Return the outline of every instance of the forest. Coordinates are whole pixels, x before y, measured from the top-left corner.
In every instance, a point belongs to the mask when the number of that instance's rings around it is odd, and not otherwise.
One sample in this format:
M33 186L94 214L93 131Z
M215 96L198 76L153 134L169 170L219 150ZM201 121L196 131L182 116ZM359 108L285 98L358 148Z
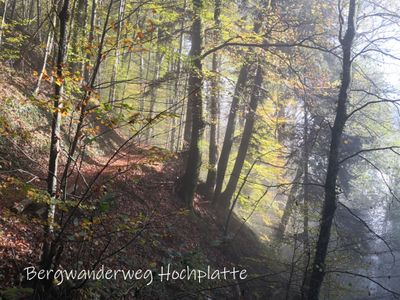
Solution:
M160 299L382 300L400 299L400 33L400 2L394 0L0 0L0 300L35 299Z

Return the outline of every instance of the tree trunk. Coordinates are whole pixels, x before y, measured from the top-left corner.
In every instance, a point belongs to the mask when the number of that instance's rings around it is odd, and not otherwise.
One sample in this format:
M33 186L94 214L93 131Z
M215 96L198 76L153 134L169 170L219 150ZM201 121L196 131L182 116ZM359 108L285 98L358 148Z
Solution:
M233 140L236 124L237 111L238 111L240 102L240 98L245 87L248 78L248 74L251 64L251 60L242 66L239 75L236 85L235 90L230 109L227 126L222 148L220 157L218 162L216 180L215 190L213 196L211 197L214 205L216 205L219 198L221 194L222 189L229 158L231 149L233 144ZM263 16L263 12L259 12L256 19L254 23L253 30L257 35L260 31L262 24Z
M58 197L58 167L60 150L61 134L61 110L63 106L62 99L64 84L64 71L67 48L67 24L69 16L69 0L65 0L60 11L58 16L59 20L59 34L58 49L56 65L57 70L56 75L54 95L53 113L51 131L50 149L48 175L47 180L47 190L51 198L54 199ZM48 219L45 228L45 233L46 237L43 246L43 251L41 261L41 268L45 270L51 269L56 250L51 240L52 238L53 227L55 212L55 204L49 204L47 213ZM51 281L45 283L45 292L49 287Z
M14 0L12 4L10 16L11 21L12 20L14 19L14 15L16 7L17 0Z
M74 22L75 22L71 39L71 49L73 54L72 56L73 60L71 69L73 74L79 70L79 65L78 60L83 60L79 57L82 55L82 47L77 46L79 45L79 44L78 40L81 33L84 30L85 20L84 14L85 10L84 5L85 7L85 0L78 0L75 14L74 18Z
M285 206L284 211L279 224L277 231L276 238L277 240L281 240L285 233L288 222L293 209L293 207L296 201L296 194L298 189L298 185L297 184L293 184L290 189L287 201ZM303 173L302 167L298 167L296 174L294 178L294 182L298 182L300 180Z
M214 52L212 59L212 68L213 76L211 80L211 98L210 109L211 113L210 128L209 151L209 157L208 170L206 182L206 189L211 199L213 192L216 182L216 167L218 158L217 139L217 130L219 111L218 112L219 102L219 93L220 79L219 72L220 58L218 52ZM221 22L220 18L221 10L221 0L215 0L214 19L216 30L214 39L215 39L214 43L218 43L220 39L220 32Z
M139 55L139 76L141 80L140 89L141 93L142 93L144 88L143 87L143 83L142 83L144 71L144 63L143 52L141 51ZM140 97L139 110L142 114L144 111L144 97Z
M156 86L150 86L151 90L150 97L150 102L148 118L148 122L152 122L153 119L155 114L155 109L157 98L157 82L160 76L160 71L164 56L160 51L160 47L162 34L162 32L160 28L158 32L157 43L157 47L154 64L154 71L152 80L155 85ZM151 125L146 132L146 143L149 143L150 139L152 139L153 133L153 129L154 131L153 125Z
M191 62L188 87L188 103L192 108L192 122L191 137L186 167L185 172L181 179L181 185L179 190L179 194L189 208L192 204L192 202L197 185L201 163L201 151L199 143L200 143L203 133L204 128L202 95L203 76L202 72L201 51L203 37L202 36L202 22L201 18L202 0L193 0L194 12L194 18L191 29L191 39L192 43L189 55Z
M90 47L94 46L93 43L94 41L96 16L97 8L97 0L92 0L91 15L90 21L90 25L88 41L88 46ZM90 75L89 69L90 65L91 53L89 50L86 54L86 62L84 65L84 84L89 85Z
M261 96L261 87L263 80L263 75L262 66L258 62L257 69L251 96L250 99L249 110L247 114L246 119L241 141L239 148L237 157L225 191L221 195L220 199L217 204L219 212L226 214L229 209L230 201L236 189L239 179L242 168L246 157L253 131L254 124L256 116L257 107Z
M118 24L116 40L115 59L112 72L110 87L109 100L112 106L113 105L114 105L116 98L116 86L115 82L117 79L118 74L119 58L120 53L119 49L120 45L120 41L121 29L123 24L123 20L125 7L125 0L120 0L119 10L118 17Z
M176 66L176 74L177 78L175 82L174 92L174 96L171 102L171 105L176 105L177 102L180 95L179 90L179 83L181 82L180 78L181 74L182 62L182 55L184 36L184 32L185 20L183 17L181 24L181 29L179 41L179 45L178 56ZM177 152L179 148L179 144L177 142L177 146L175 149L176 129L176 116L173 116L171 123L171 128L172 126L170 137L170 150L172 151L176 150ZM186 9L186 0L185 0L183 6L183 10L185 13ZM173 115L177 113L177 110L175 106L172 111Z
M308 296L308 300L318 300L320 290L325 274L325 261L329 244L331 227L337 204L336 184L339 167L338 161L342 135L346 121L346 106L348 99L348 95L351 83L351 72L352 64L351 51L356 31L355 27L356 17L356 0L350 0L349 6L348 23L346 33L344 37L340 39L343 52L342 65L342 76L334 125L331 131L332 136L331 140L326 179L325 184L325 194L324 203L322 211L321 221L319 233L313 265Z
M3 29L5 22L6 15L7 9L8 0L5 0L4 5L3 15L2 18L0 26L0 48L2 43Z
M187 148L191 141L191 136L193 124L193 118L192 120L193 115L193 111L192 104L188 98L187 104L186 107L184 129L183 138L184 148Z
M302 299L304 299L305 293L305 288L308 284L309 278L309 270L308 272L311 256L310 242L309 235L309 200L310 196L309 185L310 182L309 177L309 167L310 145L311 142L309 132L308 111L306 99L304 99L304 119L303 138L304 142L303 157L303 207L303 241L304 261L303 282L302 280L301 293Z
M31 0L29 6L29 12L28 17L31 21L33 19L34 13L34 9L35 5L33 4L35 4L34 0Z
M48 175L47 182L48 186L47 190L51 197L56 197L57 191L57 171L60 149L61 134L60 130L61 126L61 110L63 106L62 101L62 97L64 85L64 69L67 46L67 36L66 31L69 14L68 8L69 4L69 0L64 0L62 8L59 14L59 22L60 30L58 46L57 61L56 68L57 66L57 77L55 81L54 103L53 106L54 111L52 120L51 141ZM49 218L51 222L54 217L54 205L51 204Z
M49 30L47 40L43 62L42 68L39 74L35 89L34 90L33 94L35 95L39 93L41 82L44 75L46 71L47 61L53 47L53 42L54 36L53 27L56 23L56 16L54 15L52 23L49 27Z
M36 3L37 17L36 15L37 23L36 21L37 27L37 29L39 41L41 44L42 40L42 34L40 29L41 23L41 1L39 0L37 0Z
M184 124L183 120L185 119L185 112L184 101L183 104L181 107L180 113L179 116L179 123L177 137L176 148L178 152L181 148L182 150L182 141L184 138L183 134L182 133L184 130ZM183 91L185 91L187 90L188 80L188 75L185 74Z

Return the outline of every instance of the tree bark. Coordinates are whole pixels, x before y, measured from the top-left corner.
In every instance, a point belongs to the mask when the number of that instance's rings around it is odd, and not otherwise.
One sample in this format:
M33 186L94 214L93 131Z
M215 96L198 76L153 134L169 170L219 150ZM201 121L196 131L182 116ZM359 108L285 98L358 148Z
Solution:
M356 0L349 0L349 9L346 32L343 38L339 37L343 53L342 64L342 76L334 125L331 131L332 135L328 160L328 165L325 183L325 197L322 212L320 228L312 270L308 295L308 300L318 300L320 290L325 274L325 263L330 237L332 221L334 216L337 205L336 185L339 166L338 162L342 135L346 121L346 106L351 83L351 75L352 63L351 52L356 30L355 26L356 20Z
M185 172L181 179L181 185L178 193L189 208L192 204L194 195L197 185L201 163L201 151L199 143L200 143L203 133L204 128L202 94L203 76L202 72L201 51L203 37L202 36L202 22L201 18L202 0L193 0L194 14L194 18L191 29L191 39L192 43L189 55L191 63L189 77L188 90L189 94L188 99L188 103L192 108L192 119L191 138Z

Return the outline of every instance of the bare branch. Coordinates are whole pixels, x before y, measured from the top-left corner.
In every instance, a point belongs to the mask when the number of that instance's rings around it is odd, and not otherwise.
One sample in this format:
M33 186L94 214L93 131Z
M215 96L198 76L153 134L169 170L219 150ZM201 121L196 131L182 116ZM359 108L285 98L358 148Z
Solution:
M393 262L394 264L396 260L393 250L386 240L378 234L372 229L369 226L364 220L357 215L348 207L343 203L339 201L338 200L338 204L339 204L343 207L354 217L367 228L367 230L384 243L389 250L393 260Z

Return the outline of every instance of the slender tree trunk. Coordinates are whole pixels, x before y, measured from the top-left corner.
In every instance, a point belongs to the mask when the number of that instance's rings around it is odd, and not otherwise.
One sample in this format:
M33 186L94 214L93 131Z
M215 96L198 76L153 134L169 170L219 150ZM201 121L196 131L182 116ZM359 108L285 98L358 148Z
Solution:
M188 99L188 103L192 108L192 123L191 138L185 172L181 179L181 185L179 191L180 196L189 207L191 206L197 185L201 163L201 150L199 144L203 134L204 128L202 94L203 76L202 72L201 51L203 37L202 36L202 22L201 18L202 0L193 0L194 14L194 18L191 29L191 39L192 43L189 55L191 60L188 89L189 94Z
M87 30L88 16L89 0L84 0L85 2L85 7L83 17L84 19L83 24L82 35L86 37L89 33L90 36L90 34ZM85 79L85 76L84 78L86 64L85 63L84 54L82 50L80 53L82 56L82 58L80 64L81 67L80 74L82 74L82 78L80 81L80 85L82 85Z
M147 59L146 74L144 77L145 77L145 83L143 86L143 92L148 91L146 90L149 86L149 84L148 84L150 76L150 67L151 63L152 51L148 51ZM142 96L141 98L142 98L140 105L141 105L141 111L145 116L145 97ZM147 144L148 141L148 135L149 137L148 131L148 127L144 134L144 139ZM140 72L143 72L144 70L144 58L143 61L143 65L140 66ZM153 37L154 31L153 33L152 31L150 40L153 41ZM140 141L141 137L139 137L139 143L140 145ZM150 88L152 88L151 85Z
M193 111L192 104L189 99L188 99L186 107L184 129L183 136L184 148L187 148L189 144L190 146L191 136L192 132L191 132L193 125L193 118L192 120L193 115Z
M160 46L161 42L162 32L160 29L158 32L157 43L157 47L154 64L154 70L153 77L152 81L157 85L157 82L160 76L161 66L163 62L164 55L160 52ZM151 121L154 117L155 113L155 109L157 98L157 87L155 86L151 87L149 112L148 117L148 121L151 122ZM152 137L154 129L151 125L146 132L146 142L149 143L149 142Z
M88 45L90 48L94 46L93 44L95 35L94 30L95 30L95 26L97 9L97 0L92 0L91 14L90 21L90 25L88 41ZM91 53L89 50L86 54L86 62L84 65L84 84L88 85L89 84L90 76L89 67L90 69L90 64L89 64L91 57Z
M7 11L7 8L8 0L5 0L4 5L3 15L2 18L0 26L0 46L1 48L2 40L3 32L3 28L5 24L6 15Z
M220 58L218 52L214 52L212 59L212 68L213 76L211 82L211 99L210 108L211 114L210 129L209 152L209 157L208 170L206 182L206 188L211 199L214 189L216 182L216 170L218 158L217 137L217 130L219 111L218 113L219 101L219 93L220 79L219 72ZM214 19L216 30L214 39L216 44L220 39L220 32L221 22L220 18L221 10L221 0L215 0Z
M346 34L340 40L343 52L342 65L342 74L341 85L339 93L335 121L331 133L332 134L330 148L325 186L325 195L320 227L315 256L313 264L308 295L308 300L318 300L320 289L324 278L326 265L325 264L330 237L332 221L334 216L337 204L336 184L339 167L338 161L341 144L341 140L346 121L346 106L351 83L351 75L352 63L351 52L356 30L356 0L349 0L349 9Z
M221 198L218 202L218 211L224 214L228 211L231 199L236 189L239 179L240 175L247 153L252 135L256 116L257 107L261 97L261 87L263 80L263 75L262 66L258 62L256 74L253 87L249 106L249 110L246 117L245 125L242 136L241 142L239 148L237 157L225 191L221 194Z
M33 4L35 4L34 0L31 0L29 6L29 12L28 17L31 21L33 19L34 13L34 9L35 5Z
M13 18L14 20L14 15L16 7L17 0L14 0L12 4L10 16L11 21Z
M62 95L63 97L64 79L64 72L67 47L67 25L69 17L69 0L65 0L62 5L61 9L58 16L59 20L59 34L58 49L56 65L57 70L56 73L57 78L54 85L55 88L54 93L53 115L52 119L50 147L49 164L47 182L47 190L51 198L54 199L58 197L58 167L60 151L61 133L61 110L63 106ZM55 204L49 204L47 213L48 217L47 223L45 227L45 231L46 237L43 246L43 250L41 262L41 268L45 270L51 269L56 250L55 246L52 243L53 226L55 214ZM45 282L45 291L49 288L50 282Z
M39 42L42 42L42 34L40 29L41 19L41 0L37 0L36 2L36 6L37 14L36 21L38 34Z
M144 72L144 62L143 53L141 50L139 58L139 76L141 80L140 89L141 92L143 92L143 85L142 80ZM144 97L140 97L139 111L142 113L144 112Z
M72 57L73 60L71 69L73 74L74 73L79 70L79 64L78 62L79 58L82 54L81 47L78 46L79 44L78 40L81 33L84 29L85 21L84 11L85 13L85 0L78 0L74 18L74 22L75 22L72 34L71 41L71 48L73 54Z
M126 70L126 79L128 79L131 71L131 67L134 62L134 58L133 51L132 51L128 49L126 50L124 56L123 54L124 62L123 64L128 64ZM138 75L140 81L139 88L140 93L143 93L143 86L142 82L143 78L143 51L140 51L138 55L139 74ZM129 82L125 82L123 86L122 95L121 99L125 99L126 91L127 86L128 88ZM139 106L139 112L143 112L142 104L144 107L144 97L140 97ZM138 10L137 13L136 17L136 21L139 25L137 26L141 27L140 10ZM132 35L132 39L133 41L136 37L137 32L136 34L135 30ZM121 108L121 113L122 111L122 106Z
M277 231L276 239L279 240L284 236L289 219L296 201L296 194L298 189L298 185L297 184L293 184L290 189L287 201L285 206L284 211L279 224ZM300 180L303 173L302 167L298 167L294 178L294 182L298 182Z
M302 280L301 292L302 300L305 296L305 288L308 284L309 278L309 268L311 256L310 242L309 235L309 201L310 197L309 182L310 184L309 175L309 167L310 145L310 141L308 115L308 111L306 99L304 99L304 121L303 138L304 142L303 157L303 207L303 241L304 261L303 282Z
M48 175L47 181L48 185L47 190L51 197L56 197L58 184L57 183L58 178L57 171L60 151L61 133L60 131L61 127L61 110L63 106L62 99L64 84L63 78L64 76L64 69L67 46L67 36L66 31L69 14L68 8L69 4L69 0L65 0L59 15L59 26L60 30L58 46L57 61L56 67L58 68L56 73L57 77L55 81L54 103L53 108L54 109L52 121L51 140ZM54 205L50 205L49 220L51 224L54 218Z
M123 20L125 7L125 0L120 0L119 10L118 17L118 24L116 40L115 59L112 72L111 81L110 91L109 96L109 100L112 105L114 105L116 98L116 85L115 83L117 79L118 73L119 60L120 52L119 48L120 46L120 41L121 29L123 24Z
M179 95L180 97L179 88L179 83L181 82L180 77L181 77L182 59L182 55L184 36L184 32L185 20L186 19L182 18L181 25L181 29L179 41L179 45L177 61L176 66L176 76L177 78L175 82L174 92L174 96L172 100L171 105L175 105L175 104L178 100ZM172 128L170 138L170 150L173 151L175 150L176 131L176 119L175 115L172 119L171 124ZM185 13L186 9L186 4L187 6L186 0L185 0L183 5L183 10ZM177 113L177 110L175 106L172 111L173 115ZM177 149L176 149L177 152L179 150Z
M26 17L26 5L25 0L23 0L22 3L22 19L25 19Z
M43 62L42 68L39 74L35 89L34 90L33 94L35 95L39 93L41 82L44 75L46 71L47 62L48 58L50 55L53 47L53 43L54 35L53 27L56 23L56 14L52 19L52 23L49 27L49 30L47 40Z
M182 133L184 130L183 126L184 124L183 120L185 119L185 115L184 100L180 111L179 122L177 138L176 147L176 148L177 153L181 148L182 150L182 141L184 138ZM187 90L188 80L188 76L186 75L184 79L184 84L183 91L185 91Z
M126 72L125 74L125 78L128 79L131 71L131 66L133 62L133 51L129 50L130 49L125 49L122 54L123 60L122 64L127 64ZM129 84L130 83L126 82L123 85L121 98L124 99L126 94L126 89ZM139 23L139 14L140 10L138 10L136 18L137 18L137 23ZM142 78L142 73L140 73L141 70L139 69L139 75L140 81ZM136 36L136 32L134 32L133 35L132 40L134 40ZM122 113L122 108L121 106L120 113ZM126 32L126 37L127 39L128 35ZM140 86L140 90L141 92L141 88ZM139 63L140 65L140 60Z

